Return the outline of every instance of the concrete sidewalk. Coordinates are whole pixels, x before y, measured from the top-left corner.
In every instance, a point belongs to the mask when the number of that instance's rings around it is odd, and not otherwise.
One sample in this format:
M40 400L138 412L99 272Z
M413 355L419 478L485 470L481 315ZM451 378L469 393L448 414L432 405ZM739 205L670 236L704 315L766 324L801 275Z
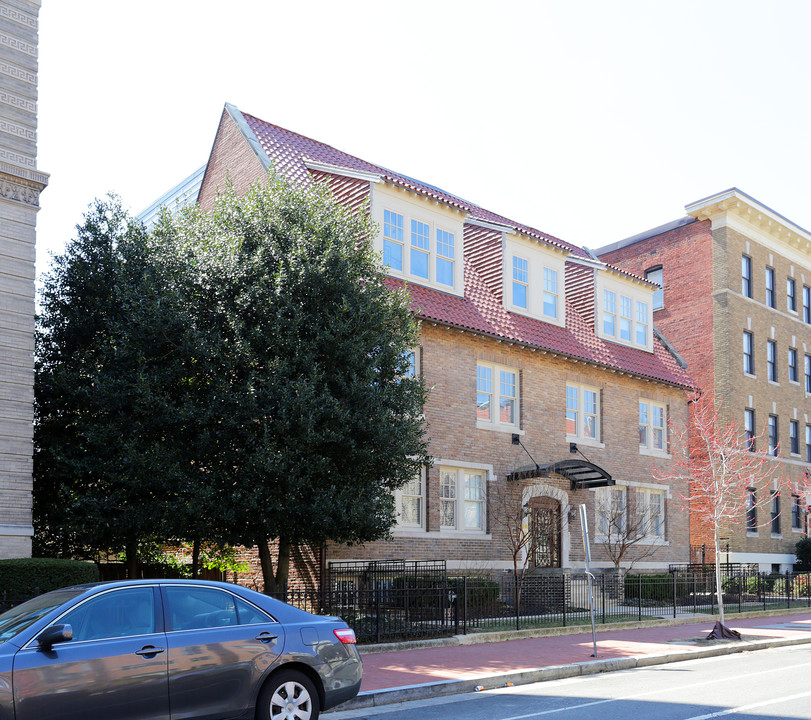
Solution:
M457 636L416 646L405 643L390 646L359 646L364 664L364 675L360 695L335 709L342 711L465 692L569 677L800 643L811 643L811 612L789 611L727 616L726 624L740 632L744 640L736 642L705 641L717 618L692 618L598 627L596 660L593 656L593 643L590 627L560 628L543 631L528 631Z

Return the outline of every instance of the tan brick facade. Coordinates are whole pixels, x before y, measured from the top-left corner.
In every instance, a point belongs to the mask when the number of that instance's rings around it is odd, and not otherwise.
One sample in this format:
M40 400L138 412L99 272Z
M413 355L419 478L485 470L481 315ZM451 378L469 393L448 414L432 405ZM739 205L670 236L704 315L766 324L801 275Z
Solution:
M25 557L31 555L32 517L32 461L35 235L35 222L40 193L47 183L47 176L36 169L37 33L37 21L40 2L25 0L0 0L0 71L3 77L3 91L0 95L0 275L0 558Z
M657 265L663 266L664 308L655 312L654 321L687 362L690 372L704 392L712 392L721 402L725 417L743 427L745 408L755 411L755 433L764 434L770 414L778 418L780 444L777 473L797 483L809 467L806 443L806 427L811 421L811 395L805 392L804 356L811 353L811 326L803 317L803 286L811 286L811 245L805 232L743 194L739 202L692 211L698 221L671 229L665 229L619 247L609 246L599 251L601 259L640 274ZM800 528L792 528L791 497L780 497L780 534L773 534L768 524L748 534L742 526L729 534L730 561L756 563L766 572L779 565L782 570L791 568L796 541L804 536L807 525L803 519ZM745 331L752 334L754 345L754 374L744 372L743 344ZM752 298L742 294L742 255L752 259ZM776 341L777 383L767 378L767 339ZM693 521L691 533L693 545L712 541L708 529ZM766 303L766 267L774 268L774 308ZM787 278L794 278L796 290L796 311L787 309ZM789 347L797 350L797 382L789 381ZM790 452L790 421L796 421L799 434L798 453Z
M652 468L665 468L671 460L639 454L638 401L645 398L666 404L676 425L685 423L687 407L683 390L640 380L505 343L429 323L422 324L422 373L430 392L425 411L432 456L437 460L427 473L427 521L423 531L395 531L392 541L372 543L361 548L329 547L328 559L445 559L449 567L463 569L508 569L511 555L502 533L488 523L488 532L481 537L457 538L439 528L439 460L450 467L457 463L493 468L488 483L505 483L508 474L531 461L523 448L512 444L510 432L476 429L476 365L481 360L519 370L521 389L521 441L538 464L567 459L571 455L565 429L566 382L577 382L601 389L602 447L578 446L588 459L608 471L619 485L660 487L652 477ZM534 485L555 488L565 495L564 507L571 510L568 539L563 537L568 567L583 567L582 535L574 512L580 504L587 504L591 537L595 539L595 490L571 491L569 480L553 475L547 479L521 482L529 488ZM671 563L687 561L688 523L682 508L684 492L682 488L667 488L666 517L666 544L639 566L646 569L665 568ZM592 544L595 567L611 564L599 542Z

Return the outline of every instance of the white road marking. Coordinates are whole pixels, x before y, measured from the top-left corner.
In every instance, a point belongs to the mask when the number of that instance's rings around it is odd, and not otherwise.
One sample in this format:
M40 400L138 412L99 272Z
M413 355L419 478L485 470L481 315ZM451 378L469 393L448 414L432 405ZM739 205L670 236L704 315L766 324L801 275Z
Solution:
M735 713L744 712L755 709L811 696L811 691L803 693L772 699L760 702L703 715L688 718L685 720L708 720Z
M569 706L520 715L501 718L498 720L520 720L578 710L602 704L620 702L666 693L691 689L711 685L717 685L717 678L713 680L681 686L677 688L667 688L637 693L616 698L610 698L591 701ZM755 677L774 672L784 673L788 670L810 667L811 663L802 663L797 665L780 667L736 676L737 681L749 677ZM713 714L693 717L686 720L706 720L759 706L754 705L723 711ZM811 691L800 695L787 697L777 700L764 701L763 705L786 701L800 697L811 696Z

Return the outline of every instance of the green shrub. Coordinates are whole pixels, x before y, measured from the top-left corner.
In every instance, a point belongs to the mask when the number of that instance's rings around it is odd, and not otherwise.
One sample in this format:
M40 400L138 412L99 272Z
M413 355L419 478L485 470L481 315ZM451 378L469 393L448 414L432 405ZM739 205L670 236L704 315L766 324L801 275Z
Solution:
M4 592L10 595L25 596L32 595L37 588L41 592L47 592L61 587L99 581L98 567L92 562L47 558L20 558L0 560L0 593Z
M794 570L802 572L811 571L811 539L807 537L797 542L795 547L795 551L797 562L794 566Z

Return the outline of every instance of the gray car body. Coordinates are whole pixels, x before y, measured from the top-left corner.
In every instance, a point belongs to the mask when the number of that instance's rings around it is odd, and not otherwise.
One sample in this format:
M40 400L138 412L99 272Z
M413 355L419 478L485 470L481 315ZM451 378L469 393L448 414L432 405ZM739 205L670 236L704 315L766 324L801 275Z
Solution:
M253 718L258 693L271 675L287 667L306 674L316 685L322 711L354 697L359 690L363 666L355 645L339 643L333 631L348 626L339 618L314 615L238 585L207 581L147 580L92 584L75 588L80 593L15 636L0 644L0 720L47 720L51 718L93 718L85 712L84 704L94 702L98 716L164 719L191 718ZM49 651L37 647L36 637L72 608L100 593L141 586L152 587L163 624L151 635L82 643L58 643ZM173 631L168 625L165 587L199 586L223 589L266 611L277 623ZM225 712L223 708L223 691L230 692L238 685L239 707ZM173 660L168 651L152 656L132 653L161 643L165 649L179 648ZM97 659L105 643L120 659L108 667ZM273 638L270 651L255 650L256 632ZM44 654L74 654L58 667L50 667ZM149 676L127 676L127 672L143 673L143 660L156 662ZM176 695L169 713L169 683L173 681ZM161 687L161 672L167 674L166 691ZM71 669L81 671L81 677L71 677ZM219 658L212 662L211 648Z

